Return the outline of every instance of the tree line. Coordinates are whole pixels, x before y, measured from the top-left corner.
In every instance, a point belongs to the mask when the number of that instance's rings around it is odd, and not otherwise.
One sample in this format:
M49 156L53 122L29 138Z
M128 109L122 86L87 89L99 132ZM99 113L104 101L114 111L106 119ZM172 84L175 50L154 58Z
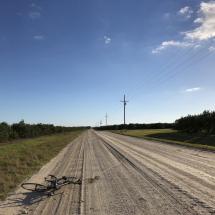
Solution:
M31 138L46 135L50 135L59 133L68 132L74 131L81 130L85 129L85 127L69 127L59 126L55 126L52 124L44 124L40 123L36 124L28 124L23 121L25 120L22 120L18 123L14 123L11 125L5 122L0 123L0 142L15 140L21 138Z
M179 131L177 132L186 133L200 133L215 134L215 111L210 111L206 110L202 113L197 115L190 115L183 117L183 116L179 119L175 120L174 124L173 129Z
M124 128L129 130L136 129L157 129L172 128L173 126L173 124L171 123L152 123L148 124L142 123L144 124L135 123L137 124L133 123L129 123L131 124L125 124L125 127L124 124L116 125L112 125L96 127L93 129L100 130L120 130L124 129Z

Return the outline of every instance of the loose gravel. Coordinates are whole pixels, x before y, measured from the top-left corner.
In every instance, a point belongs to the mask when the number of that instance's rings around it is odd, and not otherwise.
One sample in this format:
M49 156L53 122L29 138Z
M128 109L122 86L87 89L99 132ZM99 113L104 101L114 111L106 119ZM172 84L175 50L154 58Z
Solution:
M15 191L8 196L7 200L0 203L0 215L25 214L35 215L68 214L90 214L94 215L117 214L152 214L156 215L181 214L185 215L192 214L215 214L215 153L208 151L176 145L172 145L163 143L106 132L100 132L92 130L88 130L61 151L59 155L54 158L26 181L30 183L45 183L43 178L52 173L60 178L64 175L82 178L82 185L72 184L63 187L59 190L50 199L45 193L34 193L23 189L19 186Z

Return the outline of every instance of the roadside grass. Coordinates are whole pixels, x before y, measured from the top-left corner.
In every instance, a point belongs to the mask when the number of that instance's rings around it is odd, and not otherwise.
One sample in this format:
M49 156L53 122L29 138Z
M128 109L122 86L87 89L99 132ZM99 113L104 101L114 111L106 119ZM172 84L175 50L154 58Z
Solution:
M215 135L199 134L193 134L179 133L170 129L140 129L138 130L112 130L110 131L116 133L120 134L148 139L160 141L167 143L176 144L204 149L211 150L215 151Z
M67 145L75 139L80 135L87 130L81 130L77 131L69 132L52 136L36 138L31 140L24 141L20 143L0 146L0 201L4 200L10 192L18 186L22 181L30 176L48 162L60 152Z

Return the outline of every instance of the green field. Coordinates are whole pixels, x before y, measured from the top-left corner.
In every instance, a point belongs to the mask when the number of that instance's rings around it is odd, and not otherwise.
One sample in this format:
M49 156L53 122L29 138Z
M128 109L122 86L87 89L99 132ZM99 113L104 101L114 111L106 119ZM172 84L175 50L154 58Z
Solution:
M15 188L24 180L30 176L36 171L41 168L44 164L48 162L60 152L67 145L75 139L86 130L80 130L71 132L63 133L56 135L45 137L36 138L31 140L25 141L18 143L13 143L6 145L0 146L0 200L4 200L9 193Z
M214 150L215 152L215 135L197 134L185 134L179 133L170 129L140 129L138 130L111 130L111 132L126 135L138 137L148 139L161 141L167 143L184 145L185 146L195 147L210 150Z

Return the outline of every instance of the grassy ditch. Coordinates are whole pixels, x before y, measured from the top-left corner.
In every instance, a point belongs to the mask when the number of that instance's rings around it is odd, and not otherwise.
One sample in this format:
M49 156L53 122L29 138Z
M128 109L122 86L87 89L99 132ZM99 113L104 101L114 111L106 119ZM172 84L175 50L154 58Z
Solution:
M0 146L0 200L4 200L9 193L15 188L25 179L32 175L36 171L41 168L44 164L48 162L54 157L67 145L86 130L80 130L78 131L69 132L47 137L42 137L26 141L26 140L20 143Z
M215 151L215 135L199 134L191 134L179 133L170 129L142 129L138 130L111 130L111 132L137 137L154 140L160 141L173 144L178 144L186 146L195 147L203 149L211 150Z

